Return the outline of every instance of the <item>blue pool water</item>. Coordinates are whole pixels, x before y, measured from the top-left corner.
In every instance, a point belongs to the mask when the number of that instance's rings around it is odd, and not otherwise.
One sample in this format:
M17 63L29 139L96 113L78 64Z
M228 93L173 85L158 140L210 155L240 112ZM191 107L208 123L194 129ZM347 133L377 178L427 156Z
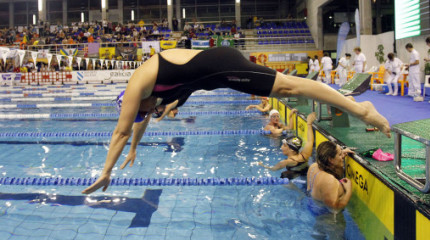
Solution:
M335 223L332 215L315 218L306 208L307 197L301 184L285 186L168 186L142 187L132 186L110 187L105 193L100 191L88 196L80 194L84 187L72 186L0 186L0 239L293 239L364 239L347 211L338 215ZM129 149L127 145L113 173L113 177L135 178L139 177L152 178L260 177L279 176L280 172L271 172L256 165L260 161L273 165L283 159L278 140L259 135L242 135L227 136L212 135L171 137L166 136L144 137L138 148L138 156L134 166L120 171L119 167ZM10 138L0 140L0 177L97 177L102 170L109 145L109 138ZM254 114L247 116L182 116L176 120L170 120L150 124L148 131L165 131L261 129L269 120L264 116ZM117 121L24 120L4 121L0 122L1 132L57 132L78 131L101 132L113 130ZM111 107L95 108L3 109L0 113L112 113L116 110ZM219 105L187 105L180 109L184 112L245 110L246 105L223 104ZM213 101L213 98L198 97L199 101ZM224 100L243 100L248 98L240 97L222 99Z

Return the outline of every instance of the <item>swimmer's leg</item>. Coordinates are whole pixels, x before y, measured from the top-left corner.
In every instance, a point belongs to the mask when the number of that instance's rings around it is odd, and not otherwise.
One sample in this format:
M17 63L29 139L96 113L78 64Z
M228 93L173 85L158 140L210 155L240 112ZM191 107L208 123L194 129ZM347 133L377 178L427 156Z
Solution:
M366 123L379 128L383 133L389 137L391 136L389 122L380 114L379 114L371 102L364 102L358 103L344 96L327 85L312 80L290 76L284 75L278 72L276 76L275 81L270 96L279 98L283 97L302 96L332 105L357 117Z

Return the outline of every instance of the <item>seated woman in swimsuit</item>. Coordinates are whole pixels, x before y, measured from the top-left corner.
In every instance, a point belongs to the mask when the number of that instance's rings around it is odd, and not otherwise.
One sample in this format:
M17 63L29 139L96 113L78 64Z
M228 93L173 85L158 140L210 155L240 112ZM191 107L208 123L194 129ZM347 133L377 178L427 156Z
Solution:
M286 126L280 122L280 115L278 111L276 110L271 110L269 114L270 122L265 126L264 130L266 131L270 131L271 132L270 136L277 137L281 136L282 135L284 131L293 129L293 120L292 118L294 113L298 113L296 109L293 109L290 113L288 119L289 117L289 122L288 126Z
M269 99L266 97L262 97L261 99L261 103L257 105L250 105L244 110L250 110L254 108L263 113L264 114L268 114L272 107L269 103Z
M308 167L308 160L312 154L314 140L314 136L313 132L312 125L316 118L316 113L312 113L308 115L307 120L308 127L307 136L308 141L306 143L302 151L300 151L302 144L302 140L298 137L293 136L282 140L282 144L281 149L284 155L285 155L289 158L281 161L272 167L264 165L261 161L259 165L263 167L272 171L276 171L284 168L288 169L282 173L280 178L287 178L292 179L297 177L301 175L305 175L307 171Z
M312 198L309 198L308 205L309 210L316 215L320 215L341 210L347 206L352 194L352 189L351 182L348 178L343 178L344 172L344 157L349 154L354 152L349 149L344 149L342 150L340 146L330 141L327 141L320 144L317 149L316 163L312 164L309 168L307 176L307 188L308 192Z
M109 149L103 171L95 183L81 193L88 194L100 188L106 190L109 185L111 173L132 133L131 129L134 121L140 122L156 111L160 111L167 104L174 102L189 91L206 90L213 90L217 88L228 88L250 94L280 98L295 96L303 96L333 105L357 117L367 123L378 127L382 133L390 137L390 127L388 121L381 115L377 111L370 102L357 103L345 98L342 94L323 84L311 80L285 75L266 67L255 64L247 60L238 50L227 47L219 47L203 51L199 50L173 49L164 51L155 55L141 65L133 74L128 83L121 106L121 111L117 125L112 135Z

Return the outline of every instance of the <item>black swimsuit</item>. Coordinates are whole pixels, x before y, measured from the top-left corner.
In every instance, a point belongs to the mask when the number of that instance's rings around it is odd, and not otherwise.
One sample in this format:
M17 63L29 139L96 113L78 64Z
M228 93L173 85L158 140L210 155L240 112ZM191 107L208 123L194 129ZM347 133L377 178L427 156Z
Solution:
M163 98L163 104L168 104L180 98L185 95L188 95L197 90L212 90L218 88L228 88L247 93L262 96L269 96L273 87L276 75L276 71L266 67L255 64L247 60L238 50L227 47L219 47L203 51L199 53L187 63L182 65L174 64L166 60L159 53L159 68L156 83L152 92L152 96Z
M287 170L281 173L281 178L285 178L292 179L297 178L297 177L302 175L306 175L308 170L308 162L307 162L305 157L300 153L300 154L305 161L304 162L300 162L293 160L294 161L298 163L296 166L291 167L287 166L286 168Z

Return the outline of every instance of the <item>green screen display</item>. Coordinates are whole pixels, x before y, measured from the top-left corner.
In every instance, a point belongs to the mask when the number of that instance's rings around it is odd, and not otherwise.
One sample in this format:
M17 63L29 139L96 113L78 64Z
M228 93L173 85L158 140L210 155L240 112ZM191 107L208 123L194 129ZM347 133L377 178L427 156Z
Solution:
M396 39L401 39L415 36L419 36L421 33L421 28L420 5L420 0L395 0L395 34Z

